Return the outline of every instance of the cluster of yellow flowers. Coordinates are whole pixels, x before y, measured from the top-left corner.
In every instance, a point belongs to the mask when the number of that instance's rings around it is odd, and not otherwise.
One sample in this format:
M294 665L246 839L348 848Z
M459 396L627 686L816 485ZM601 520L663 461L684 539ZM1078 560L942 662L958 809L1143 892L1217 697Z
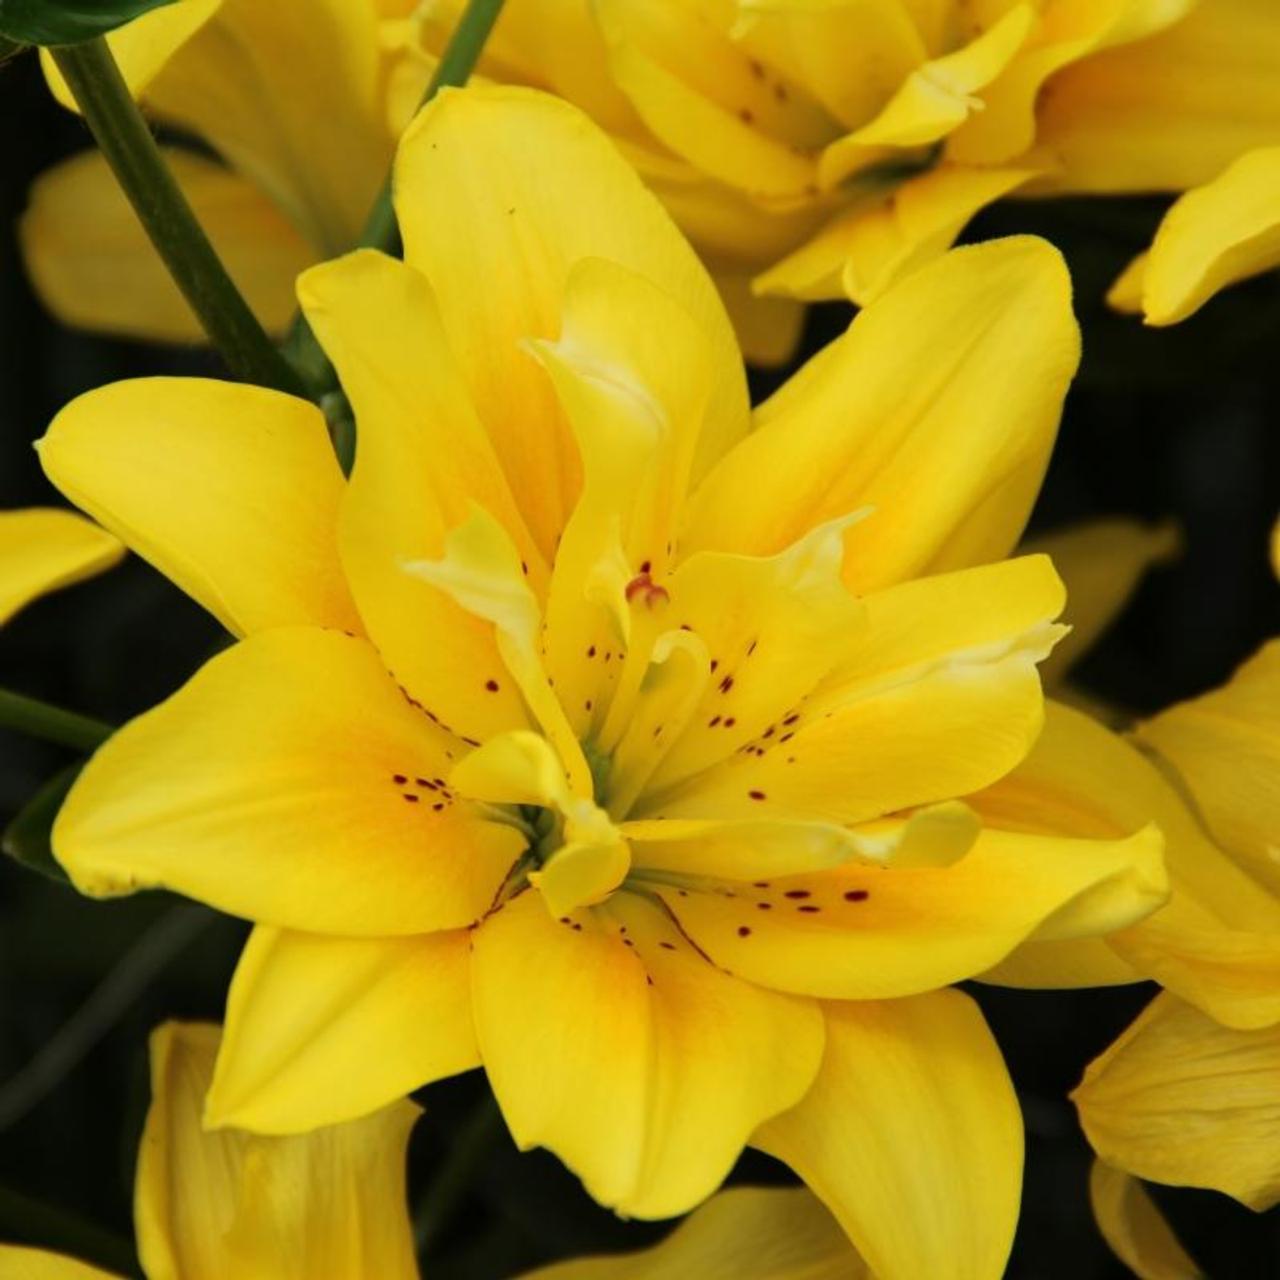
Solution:
M1093 1208L1112 1247L1142 1277L1197 1274L1137 1179L1219 1189L1258 1209L1280 1197L1280 639L1265 646L1223 687L1119 732L1061 683L1170 536L1115 523L1020 547L1081 347L1065 263L1046 241L1024 236L951 249L972 214L1005 196L1184 191L1112 297L1158 325L1183 319L1226 284L1280 264L1280 4L1260 0L508 0L468 85L421 98L467 8L458 0L176 0L116 30L107 41L128 87L153 117L202 145L166 149L170 169L264 329L283 336L298 303L356 423L355 465L343 475L321 407L281 390L209 378L145 378L101 387L63 408L38 446L45 474L92 521L54 509L0 515L0 616L135 551L211 613L235 639L172 697L113 734L91 757L57 816L52 847L77 888L97 897L162 886L254 923L227 998L225 1029L169 1023L152 1038L153 1099L137 1173L136 1231L148 1278L415 1277L403 1160L417 1087L482 1065L515 1143L554 1151L599 1202L633 1218L693 1215L655 1251L549 1267L546 1278L698 1276L998 1280L1012 1244L1021 1191L1023 1122L997 1043L960 981L1058 989L1155 981L1164 990L1088 1071L1073 1099L1094 1152ZM28 268L47 306L72 323L146 338L194 340L202 333L98 151L42 176L20 229ZM791 356L806 302L841 296L861 308L848 329L753 409L743 363ZM784 1160L809 1189L716 1191L747 1145ZM401 256L353 245L391 163ZM103 1272L29 1249L0 1248L0 1275L86 1280ZM60 58L44 53L51 90L74 107Z

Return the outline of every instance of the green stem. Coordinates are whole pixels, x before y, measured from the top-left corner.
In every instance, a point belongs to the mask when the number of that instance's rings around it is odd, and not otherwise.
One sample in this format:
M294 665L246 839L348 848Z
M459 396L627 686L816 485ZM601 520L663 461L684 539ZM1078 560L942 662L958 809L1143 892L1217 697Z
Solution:
M493 1095L489 1094L476 1105L451 1145L439 1170L427 1187L414 1218L415 1245L420 1258L430 1254L464 1201L475 1175L482 1168L505 1131L505 1123Z
M0 727L12 729L77 750L88 752L94 750L114 732L114 727L102 721L75 713L13 691L0 688Z
M504 0L470 0L454 30L419 104L420 111L445 87L460 87L466 84L503 7ZM360 242L361 246L379 249L390 254L397 254L402 248L392 200L392 180L389 174L367 218Z
M103 38L51 49L52 54L106 160L168 270L231 371L244 380L300 395L307 394L299 376L268 337L234 284L168 168Z

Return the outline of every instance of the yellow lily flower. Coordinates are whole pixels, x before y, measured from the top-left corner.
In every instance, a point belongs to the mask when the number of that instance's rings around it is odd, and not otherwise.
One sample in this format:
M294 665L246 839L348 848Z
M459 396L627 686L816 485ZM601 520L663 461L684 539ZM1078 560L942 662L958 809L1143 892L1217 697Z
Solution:
M1280 55L1280 22L1269 0L1002 0L974 5L951 0L925 5L899 0L575 0L510 0L481 61L481 71L495 79L549 89L578 104L608 130L663 200L721 281L750 356L777 358L795 343L802 300L844 297L865 305L909 271L946 250L975 212L1012 192L1179 190L1204 180L1249 146L1274 139L1280 108L1268 71ZM405 120L461 6L461 0L432 0L418 9L418 46L424 52L416 78L402 65L397 102ZM1176 109L1172 128L1157 113L1192 80L1194 97ZM1135 139L1154 154L1129 162ZM1215 73L1201 84L1211 48ZM1174 170L1159 162L1189 153Z
M50 478L243 637L172 698L115 735L83 771L54 828L55 851L81 890L104 896L162 884L257 923L233 982L207 1119L263 1132L294 1133L361 1114L430 1081L483 1064L517 1144L553 1149L601 1202L640 1218L682 1214L714 1191L748 1141L787 1160L832 1210L878 1277L999 1276L1016 1221L1021 1159L1020 1117L998 1051L973 1002L946 985L988 970L1026 940L1061 941L1129 926L1166 900L1160 835L1143 820L1098 840L982 827L959 798L991 785L1025 757L1043 722L1036 664L1056 639L1062 587L1044 556L1006 561L1038 488L1079 348L1063 263L1043 242L1019 238L950 254L902 282L752 415L730 325L704 267L608 140L575 108L539 92L494 86L442 93L410 126L394 174L406 262L364 250L304 274L299 297L354 406L360 439L351 481L343 481L315 407L259 388L192 379L148 379L93 391L61 412L39 448Z
M361 1119L300 1136L266 1137L224 1129L212 1133L202 1128L201 1113L219 1042L219 1029L213 1025L168 1023L153 1032L150 1043L152 1099L140 1145L135 1186L134 1211L139 1254L146 1280L310 1280L330 1275L359 1280L417 1280L418 1274L405 1199L405 1150L420 1109L404 1100ZM108 1273L70 1258L33 1248L0 1244L0 1274L24 1280L110 1280Z
M391 0L180 0L117 29L108 40L128 85L154 120L203 141L219 158L189 149L165 148L175 176L246 299L269 331L283 332L295 309L293 281L305 266L345 251L358 241L362 224L389 167L395 141L386 123L385 93L394 54L381 48L380 31L405 5ZM204 333L162 265L100 153L79 154L45 172L34 185L19 228L25 262L38 294L51 311L70 324L153 340L200 343ZM49 84L64 106L74 104L48 52L41 54Z
M72 512L49 508L33 508L0 512L0 625L6 622L18 611L45 594L76 583L114 566L124 555L124 547L114 536Z

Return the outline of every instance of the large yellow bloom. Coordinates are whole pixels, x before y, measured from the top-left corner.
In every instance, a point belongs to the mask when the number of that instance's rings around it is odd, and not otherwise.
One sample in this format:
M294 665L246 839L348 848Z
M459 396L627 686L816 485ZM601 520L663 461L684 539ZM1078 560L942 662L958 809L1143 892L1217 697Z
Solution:
M130 88L155 120L203 143L217 158L189 147L168 146L166 156L197 215L253 309L271 332L283 332L295 308L293 281L304 267L352 248L390 163L395 140L387 125L385 102L388 61L380 48L380 25L408 8L406 0L181 0L132 22L108 38ZM202 341L204 333L153 249L99 152L76 155L39 177L19 228L26 265L43 302L68 323L155 340ZM74 105L47 53L46 73L59 100Z
M0 625L7 621L18 611L45 594L75 584L116 564L125 552L118 539L72 512L50 508L30 508L0 512Z
M201 380L148 379L93 391L60 414L40 447L53 481L244 637L167 702L120 731L87 766L56 823L54 848L79 887L97 895L162 884L258 922L235 977L208 1113L211 1122L288 1133L361 1114L423 1083L483 1063L517 1143L554 1149L602 1202L639 1217L683 1213L715 1188L748 1140L786 1159L832 1209L878 1276L998 1276L1016 1219L1022 1145L1016 1104L994 1043L969 998L940 987L988 970L1029 938L1044 945L1129 925L1165 901L1160 836L1143 823L1098 841L986 828L956 799L993 784L1024 758L1043 722L1036 663L1054 641L1062 587L1045 556L1006 561L1040 482L1079 345L1061 259L1041 241L1012 240L954 253L889 292L752 416L732 332L710 279L650 193L577 109L522 88L444 93L408 131L395 172L406 263L362 251L304 274L299 295L355 409L360 439L351 482L343 482L315 407L270 391Z
M167 1023L152 1034L150 1045L152 1099L140 1146L135 1185L134 1212L140 1261L148 1280L313 1280L329 1276L352 1280L418 1280L405 1196L405 1149L419 1108L403 1100L362 1119L299 1136L267 1137L226 1130L207 1132L200 1119L221 1034L212 1025ZM111 1280L107 1273L70 1258L33 1248L0 1245L0 1274L18 1280Z
M551 89L583 107L616 137L718 274L751 354L785 356L800 315L792 300L848 296L865 305L905 272L945 250L976 211L1013 191L1033 193L1178 191L1207 180L1249 147L1280 141L1280 97L1271 71L1280 59L1280 10L1268 0L936 0L510 0L480 66L494 78ZM433 0L419 8L419 48L437 52L461 7L460 0ZM400 111L407 112L427 73L398 70Z

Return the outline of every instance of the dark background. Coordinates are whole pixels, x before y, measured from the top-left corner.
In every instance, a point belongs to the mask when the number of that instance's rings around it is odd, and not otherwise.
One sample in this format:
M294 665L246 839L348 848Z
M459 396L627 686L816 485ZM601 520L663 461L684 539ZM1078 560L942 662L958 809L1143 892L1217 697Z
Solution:
M1092 515L1121 513L1178 521L1187 542L1178 562L1151 574L1117 625L1077 672L1079 684L1140 713L1220 683L1263 638L1280 631L1280 599L1266 562L1267 535L1280 503L1280 285L1273 276L1230 291L1181 327L1158 332L1105 312L1100 297L1121 266L1149 239L1163 202L1139 200L1008 204L981 217L967 239L1031 230L1050 237L1069 256L1086 351L1033 528L1047 529ZM131 1240L132 1164L146 1100L145 1035L166 1016L217 1018L245 926L216 917L193 927L165 894L97 904L6 861L0 864L0 1240L78 1241L85 1254L125 1267L118 1241ZM49 100L32 57L0 67L0 508L61 501L42 477L31 445L59 407L84 390L121 377L158 372L218 372L214 357L102 339L66 330L41 311L24 278L11 230L35 174L90 141L81 124ZM1008 1275L1023 1280L1096 1280L1128 1274L1107 1252L1091 1221L1085 1191L1089 1156L1065 1093L1152 994L1143 988L1048 995L977 989L1019 1087L1028 1131L1027 1179L1021 1227ZM173 691L223 640L218 626L146 565L131 559L120 570L32 606L0 633L0 683L110 720L124 720ZM459 1133L487 1133L469 1189L434 1233L427 1275L487 1280L551 1258L643 1244L663 1228L619 1222L591 1202L572 1177L544 1152L521 1157L483 1118L483 1084L475 1074L423 1091L427 1109L411 1147L411 1197L416 1205ZM1213 1280L1280 1277L1280 1211L1258 1216L1212 1193L1158 1190L1158 1198ZM15 1098L16 1075L123 959L116 983L97 1004L107 1031L73 1063L38 1072L47 1092ZM8 822L71 754L0 731L0 823ZM811 353L847 323L847 309L832 306L812 313L804 349ZM736 1177L783 1181L781 1167L752 1154Z

